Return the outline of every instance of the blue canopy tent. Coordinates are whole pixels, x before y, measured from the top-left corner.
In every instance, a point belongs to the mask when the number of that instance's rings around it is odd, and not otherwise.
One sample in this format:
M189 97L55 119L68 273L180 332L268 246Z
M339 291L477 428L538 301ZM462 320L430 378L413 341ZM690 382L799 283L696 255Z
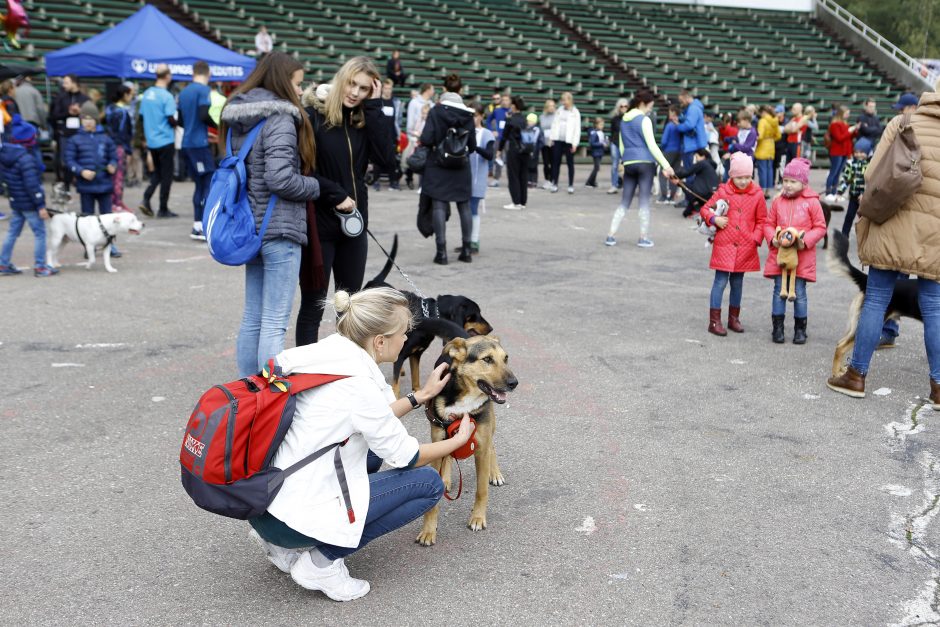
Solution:
M213 80L243 81L255 66L255 60L227 49L203 38L173 21L152 5L146 5L136 13L114 27L78 44L47 54L45 58L47 75L54 76L73 74L83 77L116 77L130 79L154 79L156 66L162 62L169 66L175 80L192 80L192 64L202 59L210 65Z

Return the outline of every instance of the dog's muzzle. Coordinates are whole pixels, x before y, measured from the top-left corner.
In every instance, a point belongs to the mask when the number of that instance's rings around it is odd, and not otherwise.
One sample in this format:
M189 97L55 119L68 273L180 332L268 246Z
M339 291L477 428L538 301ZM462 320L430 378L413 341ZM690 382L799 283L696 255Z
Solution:
M496 388L484 381L480 380L477 383L479 389L487 395L489 399L498 404L503 404L506 402L508 393L516 388L518 384L517 380L514 376L510 376L505 383L505 388L501 389Z

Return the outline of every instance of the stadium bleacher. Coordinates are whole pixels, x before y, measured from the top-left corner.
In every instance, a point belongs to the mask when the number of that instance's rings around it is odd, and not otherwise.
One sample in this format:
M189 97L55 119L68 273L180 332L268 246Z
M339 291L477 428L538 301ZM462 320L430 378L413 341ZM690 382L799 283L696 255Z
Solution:
M344 60L358 54L368 54L383 63L393 49L401 49L411 85L426 81L438 82L447 72L460 72L472 95L509 87L533 104L571 90L579 107L586 115L607 114L616 99L640 85L647 85L657 94L673 97L680 87L693 88L707 106L728 112L743 103L808 102L821 111L836 102L858 105L867 97L892 98L901 87L864 59L833 40L806 14L786 11L731 10L722 8L619 0L556 0L538 3L515 0L171 0L185 14L206 28L219 42L241 52L251 52L258 27L264 22L276 39L276 47L303 60L313 81L326 81ZM127 0L25 0L33 25L20 56L37 61L45 53L91 36L134 13L141 5Z

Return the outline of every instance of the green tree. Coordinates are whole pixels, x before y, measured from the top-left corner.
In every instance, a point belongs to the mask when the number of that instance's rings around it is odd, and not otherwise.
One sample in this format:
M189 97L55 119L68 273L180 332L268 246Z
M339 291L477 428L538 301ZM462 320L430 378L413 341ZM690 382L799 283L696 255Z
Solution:
M840 4L884 37L913 57L940 58L940 0L836 0Z

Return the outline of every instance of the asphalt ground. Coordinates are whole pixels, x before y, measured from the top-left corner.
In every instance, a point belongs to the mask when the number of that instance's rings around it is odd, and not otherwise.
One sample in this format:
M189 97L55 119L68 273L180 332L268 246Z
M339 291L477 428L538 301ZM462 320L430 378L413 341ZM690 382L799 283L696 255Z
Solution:
M235 378L234 347L242 306L243 271L212 262L203 244L189 240L190 219L148 220L143 236L119 238L118 274L78 267L82 254L74 243L65 248L61 276L40 280L27 275L0 278L0 452L3 495L0 623L9 624L317 624L342 625L511 624L914 624L940 621L939 418L925 403L929 381L921 325L905 320L897 348L875 354L865 400L850 399L825 389L834 344L842 335L854 286L820 266L818 283L809 287L809 344L793 346L791 308L785 346L770 343L771 282L755 274L746 276L742 317L746 333L719 338L706 333L711 274L705 241L670 205L653 208L653 250L636 248L637 218L631 209L613 249L602 245L616 198L579 186L575 195L533 190L525 212L508 212L506 187L491 190L483 218L482 251L470 264L431 265L434 246L414 229L417 195L408 191L371 193L371 227L381 242L400 236L399 262L426 294L465 294L478 302L507 349L520 386L498 411L497 451L507 485L491 489L488 530L467 530L472 494L443 505L437 545L427 549L414 544L420 520L373 543L346 560L352 574L372 582L370 595L345 605L302 589L269 564L247 537L248 525L196 509L180 486L177 458L184 426L198 396L211 385ZM173 185L172 207L186 215L192 186ZM419 411L403 421L423 442L429 439L428 423ZM14 262L30 266L32 238L27 232L16 247ZM371 244L367 279L385 262ZM464 485L474 486L473 464L464 463ZM451 219L449 245L458 243L459 225Z

